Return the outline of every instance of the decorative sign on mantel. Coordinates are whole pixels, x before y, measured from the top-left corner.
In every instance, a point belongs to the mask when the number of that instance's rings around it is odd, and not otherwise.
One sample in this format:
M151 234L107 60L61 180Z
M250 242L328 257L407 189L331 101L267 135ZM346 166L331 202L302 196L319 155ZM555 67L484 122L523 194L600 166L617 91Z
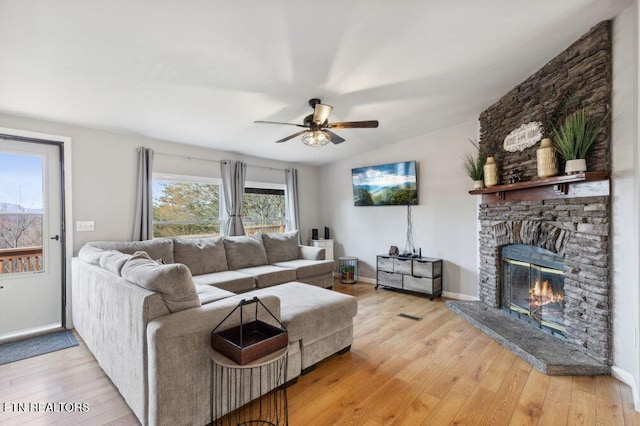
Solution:
M536 144L542 137L542 124L539 122L528 122L530 123L523 124L518 128L509 133L504 140L504 149L509 152L523 151L523 150Z

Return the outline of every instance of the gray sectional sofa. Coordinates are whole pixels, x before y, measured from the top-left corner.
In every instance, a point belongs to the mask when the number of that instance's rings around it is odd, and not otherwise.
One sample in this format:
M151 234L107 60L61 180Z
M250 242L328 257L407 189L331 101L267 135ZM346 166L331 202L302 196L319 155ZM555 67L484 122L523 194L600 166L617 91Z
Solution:
M74 326L100 365L116 386L142 424L205 424L210 422L210 362L209 351L211 330L237 306L240 300L258 296L288 330L289 342L287 377L290 381L326 357L349 350L353 338L353 318L357 312L356 298L326 289L333 284L333 261L324 260L324 249L297 245L297 237L295 233L235 237L188 239L158 239L140 242L88 242L72 262L72 307ZM232 316L225 323L225 328L238 325L240 319ZM245 312L245 321L253 319L255 312L251 309ZM274 322L266 316L259 319Z

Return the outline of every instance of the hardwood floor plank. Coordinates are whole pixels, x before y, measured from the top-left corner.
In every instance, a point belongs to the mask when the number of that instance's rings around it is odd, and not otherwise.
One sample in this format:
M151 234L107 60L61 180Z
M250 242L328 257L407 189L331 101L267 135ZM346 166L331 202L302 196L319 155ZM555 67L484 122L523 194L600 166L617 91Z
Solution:
M441 300L430 301L422 297L392 291L376 290L369 284L343 285L336 281L334 289L358 297L359 312L354 322L354 340L351 352L323 360L312 372L299 378L297 383L288 388L289 425L406 425L475 424L554 425L575 424L640 425L640 414L634 411L630 388L611 377L579 377L545 376L448 309ZM79 336L79 346L17 362L0 366L0 402L87 402L90 409L85 413L22 413L0 412L0 425L101 425L122 426L137 425L138 421L116 389L98 365ZM419 322L397 316L400 312L422 318Z
M622 401L619 395L617 382L611 376L599 376L595 378L595 388L596 422L599 424L623 424Z
M544 404L542 408L539 424L544 425L566 424L568 417L572 386L572 377L564 376L550 376L548 389Z
M537 425L540 419L550 380L549 377L532 368L522 391L511 420L512 424L525 425Z
M492 403L487 408L485 414L479 425L508 425L532 368L532 366L518 357L513 364L512 369L506 373L505 377L501 385L495 393Z

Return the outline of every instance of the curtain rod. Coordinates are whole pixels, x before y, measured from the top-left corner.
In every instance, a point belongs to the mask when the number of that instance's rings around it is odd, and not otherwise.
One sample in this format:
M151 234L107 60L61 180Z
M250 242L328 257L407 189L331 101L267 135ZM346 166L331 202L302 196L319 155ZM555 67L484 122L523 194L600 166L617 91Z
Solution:
M207 159L188 156L176 154L172 154L155 151L154 150L154 154L159 155L172 157L183 158L189 160L205 161L209 162L220 163L222 162L219 160ZM286 171L286 169L257 165L247 163L247 166L258 168L268 169L269 170Z

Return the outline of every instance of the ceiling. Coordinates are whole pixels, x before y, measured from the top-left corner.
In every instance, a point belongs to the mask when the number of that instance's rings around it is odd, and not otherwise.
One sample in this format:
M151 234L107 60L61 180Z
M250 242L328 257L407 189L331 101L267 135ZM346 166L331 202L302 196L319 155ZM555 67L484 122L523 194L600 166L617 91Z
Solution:
M77 0L0 0L0 112L16 115L174 141L272 159L320 165L476 118L479 113L602 20L611 18L630 4L632 0L455 0L324 0L251 0L218 1L120 0L98 1ZM295 127L252 123L258 119L299 123L311 111L306 101L314 96L335 107L329 121L380 120L379 129L343 129L335 131L348 142L315 149L302 144L299 137L278 145L273 142L299 130Z

